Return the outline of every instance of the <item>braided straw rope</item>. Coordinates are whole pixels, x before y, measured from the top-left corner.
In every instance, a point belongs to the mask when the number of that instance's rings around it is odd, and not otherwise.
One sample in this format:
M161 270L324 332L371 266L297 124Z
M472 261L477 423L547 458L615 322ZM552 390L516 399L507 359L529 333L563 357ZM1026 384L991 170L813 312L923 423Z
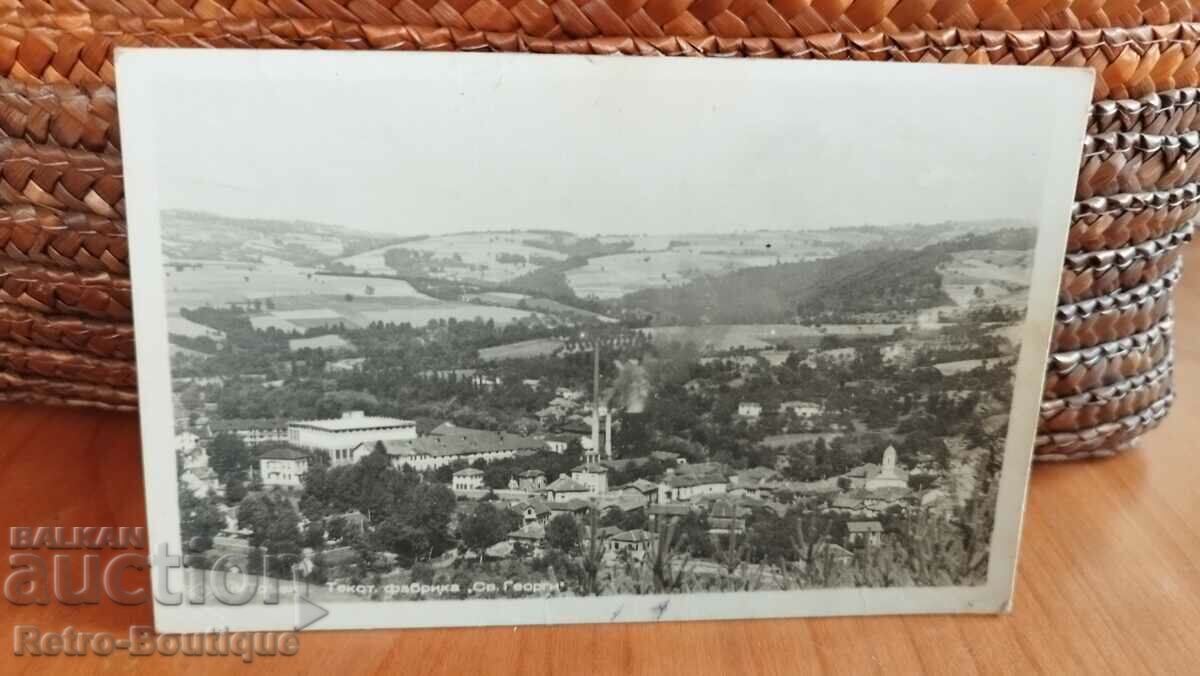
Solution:
M1076 350L1118 340L1122 337L1149 330L1171 312L1171 292L1179 276L1179 270L1173 270L1158 280L1130 290L1077 303L1061 306L1057 309L1052 338L1052 349L1058 351Z
M1077 269L1065 267L1061 276L1059 302L1063 304L1074 303L1091 298L1112 294L1157 280L1178 266L1182 249L1177 245L1161 249L1149 256L1142 256L1143 249L1139 246L1091 253L1103 255L1085 267Z
M137 394L135 390L104 385L67 381L30 376L9 372L0 371L0 401L18 401L24 403L45 403L55 405L73 405L96 406L121 410L135 410L137 405Z
M1176 230L1160 237L1142 242L1138 244L1113 250L1100 250L1066 254L1064 264L1065 269L1079 271L1091 268L1102 268L1112 264L1122 265L1136 260L1157 258L1191 240L1194 232L1194 225L1189 221Z
M124 223L99 216L74 212L60 212L30 205L0 205L0 255L19 262L32 262L71 270L100 271L123 275L128 273L128 247Z
M116 152L119 147L115 93L108 87L86 92L69 85L27 85L8 80L0 80L0 133L12 138L23 139L35 143L100 152Z
M1042 418L1038 422L1038 431L1044 433L1078 431L1113 421L1135 414L1171 392L1171 366L1169 362L1153 370L1150 377L1141 378L1136 388L1125 384L1133 381L1125 381L1113 387L1100 388L1074 398L1068 403L1064 400L1053 400L1045 403L1063 406L1042 406Z
M1068 237L1068 253L1124 248L1164 236L1177 229L1200 213L1200 186L1194 183L1173 190L1144 193L1125 194L1093 198L1076 203Z
M110 218L120 218L124 211L123 190L120 157L34 144L16 140L0 140L0 204L31 204L55 209L88 212Z
M155 18L221 19L318 18L365 24L398 24L491 32L521 33L542 38L588 38L602 35L644 37L713 35L725 38L773 37L783 38L833 32L894 32L951 27L1003 30L1059 28L1096 28L1170 23L1200 18L1194 0L1179 2L1144 0L1135 4L1127 2L969 0L953 2L899 2L895 0L846 0L838 3L777 0L758 2L736 2L732 0L389 0L191 0L157 4L135 0L0 0L0 8L20 9L28 13L88 12Z
M1176 134L1200 130L1200 90L1191 88L1155 93L1140 99L1111 100L1094 103L1087 128L1090 135L1118 132L1138 132L1157 135Z
M0 367L7 371L44 378L132 388L136 386L136 375L134 365L132 361L110 360L74 352L33 347L0 340Z
M1173 402L1174 394L1169 389L1166 394L1145 408L1118 420L1075 431L1039 434L1035 443L1035 460L1078 458L1093 455L1108 455L1133 445L1142 434L1156 426L1167 414Z
M0 303L17 305L48 314L63 314L129 321L132 316L132 300L129 279L102 273L85 274L33 264L12 263L0 259Z
M1097 72L1094 100L1144 97L1156 92L1200 85L1200 24L1188 23L1125 28L1006 31L951 28L893 33L823 33L806 37L630 36L543 37L511 32L489 32L466 27L436 28L398 24L368 24L320 19L146 19L130 16L16 13L0 19L0 75L28 84L68 82L88 88L114 85L113 48L117 46L437 50L688 56L740 56L821 59L1090 67Z
M23 345L84 353L115 360L133 360L135 353L133 329L132 324L109 322L58 315L48 315L12 305L0 305L0 339Z
M124 413L135 413L138 409L136 404L116 404L103 401L98 398L102 394L95 394L101 388L93 387L84 389L81 397L57 397L45 394L40 391L19 389L9 390L4 390L4 383L0 382L0 403L13 403L25 405L38 405L52 407L70 407L85 408ZM74 385L70 383L52 382L46 385L38 385L34 387L52 388L64 385Z
M1069 397L1102 387L1114 385L1121 381L1151 371L1170 357L1171 332L1174 326L1168 317L1147 331L1122 338L1115 341L1068 352L1056 352L1051 354L1044 389L1045 399Z
M1114 133L1088 137L1084 145L1084 152L1077 185L1076 198L1083 199L1118 193L1132 193L1177 188L1194 181L1200 170L1200 132L1191 132L1178 136L1165 136L1136 133Z

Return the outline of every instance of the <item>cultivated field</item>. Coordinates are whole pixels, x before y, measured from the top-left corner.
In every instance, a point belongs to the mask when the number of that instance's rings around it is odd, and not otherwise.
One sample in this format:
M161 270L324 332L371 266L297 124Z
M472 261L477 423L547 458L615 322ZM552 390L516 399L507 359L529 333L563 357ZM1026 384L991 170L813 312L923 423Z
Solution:
M568 257L563 253L529 245L537 240L529 233L508 233L485 232L481 233L463 233L425 238L386 247L339 259L338 262L352 266L358 271L374 274L397 274L397 270L387 265L385 255L388 250L405 250L429 256L425 261L431 268L418 270L422 276L495 283L506 281L537 269L540 265L530 259L561 261Z
M785 345L794 347L815 345L823 336L889 336L904 324L829 324L817 326L785 324L680 326L651 327L638 330L647 333L655 342L669 342L694 343L707 352L717 352L736 349L766 350Z
M285 264L266 264L213 261L174 260L165 269L169 308L173 310L183 307L191 308L207 306L220 307L233 303L249 303L285 297L326 296L362 296L371 295L378 298L405 298L430 299L403 280L329 276L317 274L315 269Z
M701 276L727 273L749 267L758 267L816 259L836 255L836 249L804 232L759 231L733 234L687 234L670 237L637 237L632 251L589 259L587 265L567 271L568 282L578 296L605 299L614 298L643 289L665 287L685 283Z
M973 370L982 366L993 366L1006 363L1011 364L1013 360L1011 357L995 357L997 358L975 359L940 363L933 366L936 369L943 375L952 375Z
M551 355L564 347L563 341L554 339L533 339L479 350L479 358L485 361L494 361L498 360L527 358Z
M953 262L940 268L943 279L943 289L958 306L966 306L974 302L996 302L1014 304L1024 304L1028 287L1032 260L1028 252L989 250L976 250L953 254Z

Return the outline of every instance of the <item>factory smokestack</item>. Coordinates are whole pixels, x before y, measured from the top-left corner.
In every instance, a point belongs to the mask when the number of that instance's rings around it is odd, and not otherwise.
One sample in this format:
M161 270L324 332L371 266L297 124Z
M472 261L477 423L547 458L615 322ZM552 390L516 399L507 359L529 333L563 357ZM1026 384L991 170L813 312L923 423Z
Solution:
M600 451L599 424L599 408L600 404L599 389L599 343L594 344L594 357L593 374L594 378L593 387L593 391L594 397L593 401L592 424L592 447L591 456L598 459Z
M612 460L612 423L611 408L606 408L605 415L605 451L607 459Z

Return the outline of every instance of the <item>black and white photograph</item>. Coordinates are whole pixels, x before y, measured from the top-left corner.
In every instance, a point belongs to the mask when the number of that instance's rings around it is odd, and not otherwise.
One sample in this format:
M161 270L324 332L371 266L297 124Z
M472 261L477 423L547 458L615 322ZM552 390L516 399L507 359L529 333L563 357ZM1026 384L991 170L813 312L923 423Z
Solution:
M289 624L291 595L328 613L315 628L633 621L908 612L1004 612L1011 592L1021 516L1091 74L1061 69L757 62L695 63L689 60L422 54L323 55L175 50L152 60L132 50L118 57L123 123L141 132L125 138L145 467L152 541L182 558L183 603L156 607L160 629ZM286 602L224 603L228 591L270 587Z

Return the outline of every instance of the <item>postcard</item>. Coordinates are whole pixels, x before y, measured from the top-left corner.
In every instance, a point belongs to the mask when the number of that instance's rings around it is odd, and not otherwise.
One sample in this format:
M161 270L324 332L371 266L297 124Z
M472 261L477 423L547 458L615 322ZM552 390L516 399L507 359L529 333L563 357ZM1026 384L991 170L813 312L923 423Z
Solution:
M480 54L121 50L118 59L145 470L157 629L166 632L622 622L894 613L1003 612L1009 609L1027 478L1092 77L1087 69Z

